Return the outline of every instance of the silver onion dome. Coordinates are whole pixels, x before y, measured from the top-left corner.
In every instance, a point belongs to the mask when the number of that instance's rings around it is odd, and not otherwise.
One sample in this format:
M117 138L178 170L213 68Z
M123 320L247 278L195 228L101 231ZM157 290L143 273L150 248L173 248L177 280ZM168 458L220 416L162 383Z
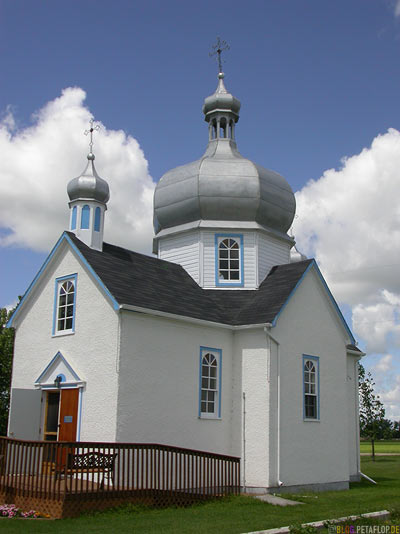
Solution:
M239 118L239 113L241 105L240 101L226 90L223 80L224 78L224 73L218 73L218 80L219 78L218 86L214 94L206 98L203 105L203 112L205 116L205 120L208 122L210 120L211 114L217 111L224 112L222 111L227 111L235 115L235 122L237 122Z
M98 175L94 165L94 161L95 157L93 153L90 152L87 157L88 161L86 168L80 176L73 179L68 183L67 192L71 201L79 199L92 199L103 203L107 203L110 197L109 187L107 182Z
M203 108L205 119L209 124L209 141L205 154L198 160L171 170L162 176L156 187L154 197L154 227L156 235L164 229L201 220L226 221L251 221L285 234L292 223L295 213L295 198L291 187L282 176L245 158L238 152L234 136L235 124L239 118L240 101L227 92L224 86L221 72L216 92L205 100Z

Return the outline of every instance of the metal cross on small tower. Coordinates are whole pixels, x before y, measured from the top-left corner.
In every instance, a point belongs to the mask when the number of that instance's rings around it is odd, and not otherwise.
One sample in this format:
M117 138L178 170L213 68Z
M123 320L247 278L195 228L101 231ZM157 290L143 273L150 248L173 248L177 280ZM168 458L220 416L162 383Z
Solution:
M222 73L222 66L221 53L226 50L230 50L230 46L223 40L221 41L220 37L217 37L217 41L215 45L212 46L213 51L209 53L209 56L212 57L217 55L217 59L219 68L219 73Z
M94 122L94 120L93 119L90 119L90 129L84 131L85 136L86 135L90 134L90 140L89 147L90 153L92 153L93 141L93 133L94 131L98 131L100 130L100 126L99 125L93 126Z

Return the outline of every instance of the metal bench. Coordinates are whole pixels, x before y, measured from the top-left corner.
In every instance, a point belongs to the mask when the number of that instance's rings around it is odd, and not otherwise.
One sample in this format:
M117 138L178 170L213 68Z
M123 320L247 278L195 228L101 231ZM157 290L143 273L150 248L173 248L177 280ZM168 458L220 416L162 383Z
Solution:
M100 489L104 489L104 482L105 478L112 481L114 485L114 470L115 460L118 454L118 453L107 454L105 453L94 451L90 452L82 453L75 453L69 452L67 456L67 461L65 467L66 468L56 469L56 477L58 475L70 473L83 473L81 474L97 472L102 473L102 479L100 485Z

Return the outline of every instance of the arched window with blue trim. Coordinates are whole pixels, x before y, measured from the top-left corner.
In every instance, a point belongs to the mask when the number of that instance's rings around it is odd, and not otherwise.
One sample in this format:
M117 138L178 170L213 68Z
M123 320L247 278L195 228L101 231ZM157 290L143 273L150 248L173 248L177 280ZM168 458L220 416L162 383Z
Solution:
M72 211L71 222L71 230L75 230L76 229L77 217L77 206L74 206Z
M303 389L304 395L303 416L305 420L310 419L314 420L319 419L319 358L315 356L311 356L303 355Z
M94 226L94 230L99 232L100 230L101 212L101 211L100 207L96 207L95 211Z
M215 236L216 286L244 286L243 265L243 235L239 234L234 234L230 235L224 234L216 234Z
M75 292L76 277L75 276L64 281L64 277L60 281L56 280L57 286L57 308L56 313L57 321L54 333L63 331L63 332L67 331L72 332L74 329L75 305L75 300L76 290Z
M221 415L221 401L220 397L221 385L221 361L222 353L221 349L213 349L205 347L200 347L200 373L199 396L199 418L219 418Z
M89 229L90 215L90 209L89 205L84 205L82 209L81 218L81 229Z

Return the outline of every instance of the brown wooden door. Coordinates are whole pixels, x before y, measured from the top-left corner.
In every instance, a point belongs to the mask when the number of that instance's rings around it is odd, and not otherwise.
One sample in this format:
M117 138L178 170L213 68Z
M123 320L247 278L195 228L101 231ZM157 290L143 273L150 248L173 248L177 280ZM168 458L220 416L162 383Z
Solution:
M79 389L61 389L61 396L59 420L59 426L58 441L76 441L77 425L78 411Z

